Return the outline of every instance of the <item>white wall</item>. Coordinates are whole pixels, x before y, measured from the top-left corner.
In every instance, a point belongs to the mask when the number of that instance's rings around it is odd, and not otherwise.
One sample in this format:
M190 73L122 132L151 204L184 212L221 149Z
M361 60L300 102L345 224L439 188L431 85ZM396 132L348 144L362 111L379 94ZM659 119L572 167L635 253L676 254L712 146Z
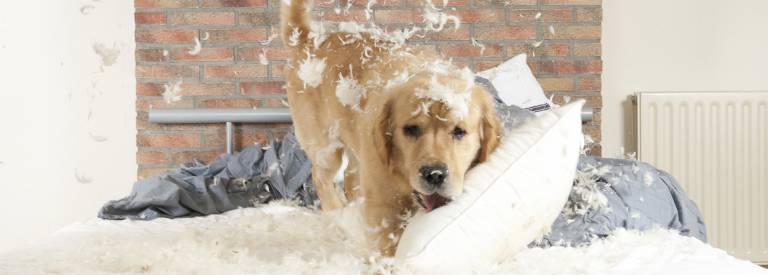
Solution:
M622 146L627 148L628 152L635 150L633 120L627 104L627 96L639 91L709 91L768 90L768 0L648 0L638 1L616 0L603 0L604 15L602 44L604 65L603 82L602 144L604 156L618 156Z
M94 1L88 0L70 1L26 0L0 9L0 128L0 220L0 252L42 237L67 224L83 219L94 218L101 204L108 200L127 195L135 178L135 98L133 1ZM117 49L119 54L114 65L102 67L102 59L94 51L94 43L101 43L110 49Z

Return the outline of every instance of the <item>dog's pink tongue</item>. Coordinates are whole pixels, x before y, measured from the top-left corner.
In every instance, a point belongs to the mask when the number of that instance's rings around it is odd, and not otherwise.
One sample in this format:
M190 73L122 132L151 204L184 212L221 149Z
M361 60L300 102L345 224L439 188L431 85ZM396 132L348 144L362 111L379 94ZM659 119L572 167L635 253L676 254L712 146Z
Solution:
M443 206L448 202L448 199L436 193L432 194L423 196L423 203L426 209L424 209L428 212Z

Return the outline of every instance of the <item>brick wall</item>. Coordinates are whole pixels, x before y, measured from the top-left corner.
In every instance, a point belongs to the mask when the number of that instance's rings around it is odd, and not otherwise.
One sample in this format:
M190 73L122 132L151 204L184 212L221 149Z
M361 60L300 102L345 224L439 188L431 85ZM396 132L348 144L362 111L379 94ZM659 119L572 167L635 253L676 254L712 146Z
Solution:
M151 108L244 108L282 107L285 95L282 89L284 69L288 53L283 49L279 37L267 45L260 44L278 31L279 0L135 0L136 14L137 134L139 177L150 175L195 158L208 161L224 151L224 125L156 125L147 122L147 111ZM589 107L597 108L595 120L585 126L585 132L600 141L601 71L601 0L448 0L448 10L462 18L462 27L457 30L449 30L415 39L410 42L438 52L480 72L522 52L529 52L529 63L548 95L554 96L554 102L561 103L569 98L585 98ZM395 27L422 22L414 0L381 0L374 7L373 18L377 24ZM290 125L269 125L243 124L236 127L236 148L242 147L284 134ZM328 21L365 21L365 0L354 0L348 14L335 14L334 7L345 7L346 0L325 1L317 0L316 14ZM168 104L162 99L163 85L182 80L181 100ZM196 56L189 53L198 37L203 48ZM481 56L480 47L471 45L471 37L486 46ZM258 57L264 51L270 65L262 65ZM592 154L601 154L598 146Z

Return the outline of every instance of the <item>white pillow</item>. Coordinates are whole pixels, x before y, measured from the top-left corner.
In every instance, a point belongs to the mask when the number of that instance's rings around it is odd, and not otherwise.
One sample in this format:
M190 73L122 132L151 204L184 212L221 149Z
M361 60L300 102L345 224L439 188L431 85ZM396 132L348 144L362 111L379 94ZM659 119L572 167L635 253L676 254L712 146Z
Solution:
M546 97L542 88L531 71L527 63L527 54L520 54L493 68L478 73L477 76L487 79L491 83L501 99L507 105L513 105L524 108L536 113L550 109L551 103Z
M507 133L488 161L473 168L466 175L464 193L454 201L429 213L420 213L410 220L400 240L395 256L408 266L422 273L447 274L464 274L487 268L513 255L534 240L546 234L562 209L570 192L583 139L581 128L580 112L584 101L580 100L545 113Z

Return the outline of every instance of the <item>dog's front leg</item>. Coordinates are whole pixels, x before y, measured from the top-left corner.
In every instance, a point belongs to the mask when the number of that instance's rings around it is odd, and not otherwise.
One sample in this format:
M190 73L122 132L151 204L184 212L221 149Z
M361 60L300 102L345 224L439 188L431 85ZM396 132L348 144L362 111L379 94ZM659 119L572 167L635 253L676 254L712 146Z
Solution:
M384 256L394 256L399 239L404 229L405 225L413 210L413 202L411 196L393 196L388 200L370 200L366 199L364 203L364 214L366 222L369 227L369 239L374 248L378 249Z

